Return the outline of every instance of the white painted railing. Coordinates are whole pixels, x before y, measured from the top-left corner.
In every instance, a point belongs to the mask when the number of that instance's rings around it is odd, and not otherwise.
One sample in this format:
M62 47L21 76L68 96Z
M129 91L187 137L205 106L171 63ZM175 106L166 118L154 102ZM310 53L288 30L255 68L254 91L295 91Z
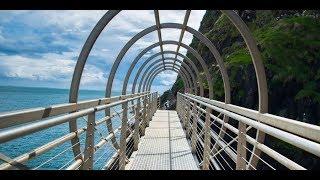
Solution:
M74 156L58 169L93 169L94 165L105 153L98 157L94 156L96 152L108 143L111 143L112 139L120 138L120 148L116 150L113 156L105 164L104 169L123 169L125 164L126 154L131 152L137 145L140 136L143 132L148 122L157 108L158 98L157 92L152 93L146 92L140 93L92 100L75 103L60 104L44 108L38 108L2 113L0 115L0 146L4 147L6 143L51 128L82 118L86 120L86 125L74 132L70 132L58 138L51 140L48 133L48 142L38 147L31 147L32 150L16 157L8 157L4 151L0 152L0 158L3 162L0 166L0 170L13 169L40 169L45 165L58 159L66 152L73 150ZM34 167L27 167L27 162L38 157L55 148L56 148L69 141L76 141L70 146L42 162ZM117 117L120 119L117 127L106 133L99 132L98 126L109 123ZM107 109L115 110L113 114L96 120L96 116L98 112ZM77 151L75 147L80 147L82 141L85 149L75 154ZM86 135L82 139L78 138L82 135ZM134 102L129 107L128 102ZM32 144L27 140L22 143L28 143ZM19 143L16 143L15 147L19 147ZM120 106L119 110L115 109Z
M306 168L299 165L301 162L296 162L285 155L270 147L265 143L259 143L255 137L258 131L264 132L269 136L289 144L294 149L298 149L305 152L306 156L320 158L320 127L318 126L266 113L260 113L257 111L229 104L190 94L186 94L178 93L177 98L177 111L185 127L187 132L191 139L191 145L194 153L199 158L203 169L256 169L260 167L267 167L274 170L274 166L278 163L287 168L301 170ZM252 166L251 163L252 156L256 156L253 149L257 149L263 153L263 156L258 156L260 166ZM226 122L220 116L228 116L230 121Z

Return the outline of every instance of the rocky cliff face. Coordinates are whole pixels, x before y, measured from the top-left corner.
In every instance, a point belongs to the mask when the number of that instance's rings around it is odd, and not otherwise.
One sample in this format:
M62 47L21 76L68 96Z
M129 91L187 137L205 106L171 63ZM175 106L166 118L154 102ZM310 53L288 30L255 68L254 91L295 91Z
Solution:
M242 11L237 11L248 26L256 39L261 52L266 71L269 95L269 113L313 124L320 125L320 32L320 11L300 10L265 10L261 11L249 10ZM231 103L253 109L257 109L258 103L258 94L254 68L252 64L250 55L241 36L236 29L226 17L218 11L207 11L204 16L200 26L199 31L208 37L217 48L224 60L230 80L232 98ZM224 95L222 79L215 65L214 57L206 47L194 37L190 46L197 50L206 62L213 76L214 92L214 99L224 101ZM313 168L320 168L320 162L313 156L295 149L287 144L267 136L266 142L271 146L298 161L302 157L309 157L306 161L301 163L302 166ZM165 93L172 95L161 97L162 101L169 100L174 101L177 91L183 91L183 85L182 80L178 77L172 88ZM196 61L194 57L188 51L187 56L194 61L197 66L202 67ZM206 92L208 94L208 84L205 82Z

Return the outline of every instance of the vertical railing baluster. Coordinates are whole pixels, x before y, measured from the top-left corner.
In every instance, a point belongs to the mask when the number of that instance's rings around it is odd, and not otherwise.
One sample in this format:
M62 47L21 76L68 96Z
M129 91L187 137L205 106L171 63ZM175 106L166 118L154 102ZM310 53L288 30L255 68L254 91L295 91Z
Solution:
M158 105L157 103L158 109L161 109L160 105L161 106L160 96L158 96L158 103L157 101Z
M179 99L179 109L180 117L182 120L182 108L183 106L182 97L180 94Z
M179 116L180 116L180 96L178 92L177 96L176 109Z
M156 92L154 96L155 96L154 99L154 112L155 114L158 108L158 95L159 97L158 92Z
M157 106L157 93L154 93L153 104L154 109L153 110L153 116L155 112L156 112Z
M180 117L183 124L184 119L183 115L184 116L183 106L184 107L183 97L181 97L180 102L181 105L180 110L181 117Z
M193 104L193 108L192 112L193 116L192 131L191 138L191 147L192 153L196 153L196 149L197 137L197 124L198 120L197 111L197 104L194 100Z
M84 157L84 161L83 166L80 167L80 169L85 170L91 170L93 169L93 165L94 147L94 136L95 118L95 112L88 114L87 127L86 139L85 144Z
M147 106L145 107L147 107L146 112L146 122L145 120L146 124L146 127L149 127L149 123L150 113L150 95L148 92L146 102Z
M157 109L157 93L153 93L153 109L152 116L153 116Z
M180 100L181 104L181 108L180 106L181 116L181 120L183 124L185 116L184 105L184 98L182 95Z
M211 131L210 123L210 119L211 109L207 107L206 108L206 116L205 120L204 141L203 160L202 170L209 170L210 154L210 146L211 142L210 129Z
M120 147L119 158L119 170L123 170L125 169L126 161L126 148L127 144L126 141L127 133L127 129L128 123L127 125L128 117L127 119L128 105L128 101L125 101L122 105L123 111L121 127Z
M137 100L137 104L135 108L135 117L134 132L134 149L135 151L138 150L139 138L140 138L139 133L139 126L141 117L139 116L141 116L140 111L140 100Z
M184 103L183 108L183 125L186 130L187 115L187 107L188 109L187 105L187 101L185 97L183 99L183 105Z
M191 107L191 103L189 99L186 99L186 106L187 108L185 125L186 131L186 136L187 138L191 137L189 136L190 130L190 124L189 124L191 116L190 111Z
M146 100L146 95L144 95L143 98L143 113L141 121L142 121L141 127L141 131L143 132L141 132L142 136L145 134L146 122L147 111L146 108L147 103Z
M179 93L177 93L176 102L176 109L178 116L180 116L179 107Z
M179 98L179 112L180 120L182 120L182 108L183 104L180 96Z
M246 168L246 134L246 124L242 122L239 122L238 128L239 132L238 136L237 153L236 170L245 170Z

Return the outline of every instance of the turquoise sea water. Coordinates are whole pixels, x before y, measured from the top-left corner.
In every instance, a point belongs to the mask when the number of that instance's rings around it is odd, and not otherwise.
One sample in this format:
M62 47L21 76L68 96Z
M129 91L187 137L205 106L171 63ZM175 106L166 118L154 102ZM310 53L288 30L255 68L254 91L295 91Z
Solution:
M43 88L25 87L0 86L0 113L8 111L12 111L29 108L42 107L47 107L54 104L67 103L69 95L69 89L63 89ZM16 157L24 153L29 152L35 148L40 146L64 135L69 132L68 122L60 125L13 140L2 144L0 144L0 152L11 158ZM73 155L70 141L69 141L25 163L31 169L39 166L39 169L54 169L65 168L73 162L68 162L73 159ZM101 169L108 159L112 156L115 151L110 143L108 143L97 151L94 158L94 169ZM84 90L80 90L79 95L79 100L95 99L104 97L104 91ZM103 125L98 126L95 135L95 144L101 139L101 135L106 136L108 132L104 123ZM86 126L86 122L84 118L79 118L77 122L78 128ZM120 123L119 117L112 120L114 129L115 128L119 127ZM85 133L80 135L80 140L81 148L84 148ZM96 120L102 118L104 114L103 111L96 114ZM115 96L121 94L118 92L113 92L112 95ZM117 110L121 107L116 107L113 109Z

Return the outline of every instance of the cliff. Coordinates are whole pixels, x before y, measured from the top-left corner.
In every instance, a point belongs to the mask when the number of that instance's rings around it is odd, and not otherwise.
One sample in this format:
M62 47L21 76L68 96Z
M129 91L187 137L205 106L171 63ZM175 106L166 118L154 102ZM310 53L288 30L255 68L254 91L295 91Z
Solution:
M268 86L269 104L269 113L313 124L320 125L320 32L320 11L302 10L301 11L295 10L246 10L244 11L237 11L248 26L256 39L265 65ZM231 103L237 105L253 109L257 109L258 103L258 95L256 79L254 69L250 55L242 38L235 27L231 23L226 16L217 11L206 11L201 23L199 31L209 38L216 47L222 56L227 69L230 80L231 90ZM197 50L206 62L213 77L214 99L224 101L223 83L219 71L212 65L215 65L214 57L206 47L194 37L190 46ZM300 165L310 168L320 168L320 163L315 157L267 135L266 143L279 152L287 155L297 162L303 157L309 157ZM175 102L176 93L179 91L183 92L183 82L179 76L171 89L165 92L161 98L161 102L170 101ZM187 56L194 61L197 66L202 67L188 51ZM205 91L208 94L208 84L203 76Z

